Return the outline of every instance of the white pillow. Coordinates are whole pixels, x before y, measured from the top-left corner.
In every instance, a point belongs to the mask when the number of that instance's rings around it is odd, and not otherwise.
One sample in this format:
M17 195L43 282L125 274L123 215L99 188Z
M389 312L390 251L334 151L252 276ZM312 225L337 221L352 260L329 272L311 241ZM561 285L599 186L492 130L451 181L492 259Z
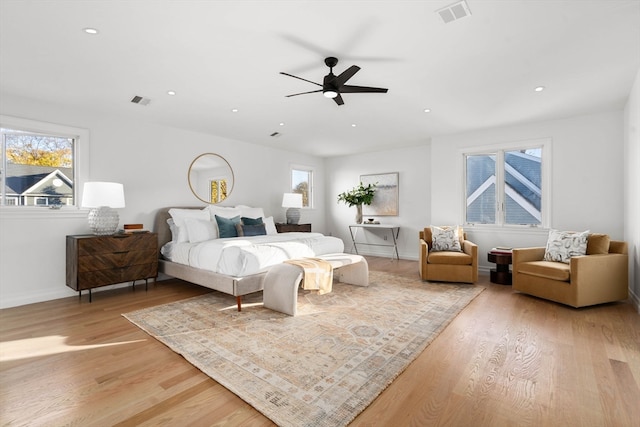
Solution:
M215 222L215 215L225 218L232 218L236 216L241 216L241 210L235 207L223 207L215 205L208 205L208 209L210 216L211 221Z
M188 231L186 227L185 220L187 218L207 220L211 219L210 218L208 210L206 207L203 209L190 209L170 208L169 213L174 221L175 226L178 228L178 236L175 242L179 243L188 242L189 238Z
M445 251L462 252L460 241L459 227L455 226L451 227L443 228L431 225L432 237L432 252Z
M188 238L190 243L196 243L209 240L216 239L218 238L218 230L215 224L211 221L207 219L207 220L191 218L186 218L185 222L188 233Z
M267 235L271 235L278 234L277 229L276 229L273 217L271 216L272 217L263 218L263 222L265 225L266 233Z
M589 230L582 232L573 232L561 231L550 229L543 260L550 261L569 263L571 257L576 256L585 255L586 252Z
M172 218L168 218L167 221L166 221L169 227L171 234L172 237L171 242L176 242L178 241L179 233L179 229Z
M263 218L265 217L264 213L263 208L259 207L251 207L244 205L239 205L235 208L240 210L240 217L258 218L262 217Z

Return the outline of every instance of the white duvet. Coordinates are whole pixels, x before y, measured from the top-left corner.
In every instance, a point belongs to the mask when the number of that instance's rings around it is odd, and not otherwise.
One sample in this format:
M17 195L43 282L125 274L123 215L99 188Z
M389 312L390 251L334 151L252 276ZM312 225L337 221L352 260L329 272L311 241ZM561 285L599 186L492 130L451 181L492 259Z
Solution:
M188 265L194 267L236 277L246 276L263 271L268 267L281 263L285 260L304 257L311 257L331 253L339 253L344 252L344 244L341 239L316 233L293 232L259 236L216 239L198 243L169 243L163 247L162 252L165 257L174 262Z

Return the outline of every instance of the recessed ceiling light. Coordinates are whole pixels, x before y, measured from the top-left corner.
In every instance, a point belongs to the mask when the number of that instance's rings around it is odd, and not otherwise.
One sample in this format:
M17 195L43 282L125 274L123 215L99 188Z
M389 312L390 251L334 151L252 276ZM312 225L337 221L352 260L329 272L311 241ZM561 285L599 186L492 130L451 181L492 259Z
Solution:
M538 86L534 88L534 91L539 92L543 91L546 88L543 86Z
M354 123L355 124L351 124L351 127L354 127L358 126Z
M231 112L236 113L238 112L238 109L235 108L231 110Z
M284 122L280 122L279 124L280 126L284 126L286 124Z
M83 31L88 34L95 35L99 33L99 31L97 29L88 27L86 28L84 28Z
M176 92L172 90L168 90L170 91L167 91L167 94L171 96L175 96L176 94Z
M423 110L425 114L426 113L430 113L432 111L428 108L427 108Z

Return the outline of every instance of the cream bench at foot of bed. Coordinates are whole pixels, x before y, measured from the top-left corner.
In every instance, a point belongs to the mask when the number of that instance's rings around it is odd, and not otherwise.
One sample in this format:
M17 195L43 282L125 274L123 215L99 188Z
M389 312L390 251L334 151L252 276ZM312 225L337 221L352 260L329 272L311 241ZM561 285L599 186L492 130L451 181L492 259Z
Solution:
M297 315L297 305L298 289L303 277L304 270L299 266L287 263L283 263L271 267L267 273L264 280L263 297L264 307L293 316ZM365 258L359 255L339 253L340 254L327 254L316 257L332 263L334 278L340 282L360 286L368 286L369 280L368 264Z

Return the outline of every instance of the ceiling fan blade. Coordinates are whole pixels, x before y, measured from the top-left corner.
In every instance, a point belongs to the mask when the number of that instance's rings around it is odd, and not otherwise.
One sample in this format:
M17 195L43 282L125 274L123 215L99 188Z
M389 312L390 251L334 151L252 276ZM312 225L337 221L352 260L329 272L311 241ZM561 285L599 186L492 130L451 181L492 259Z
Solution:
M334 83L339 87L343 85L360 70L360 67L353 65L336 77Z
M280 74L281 74L298 79L314 84L318 86L322 86L321 84L305 79L294 75L283 72L280 72Z
M343 93L387 93L389 89L385 88L370 87L358 86L345 85L340 88L340 92Z
M333 100L335 101L337 105L343 105L344 103L344 102L340 94L338 94Z
M317 90L311 91L299 93L288 95L284 96L286 97L289 97L301 95L313 93L322 92L322 89Z

